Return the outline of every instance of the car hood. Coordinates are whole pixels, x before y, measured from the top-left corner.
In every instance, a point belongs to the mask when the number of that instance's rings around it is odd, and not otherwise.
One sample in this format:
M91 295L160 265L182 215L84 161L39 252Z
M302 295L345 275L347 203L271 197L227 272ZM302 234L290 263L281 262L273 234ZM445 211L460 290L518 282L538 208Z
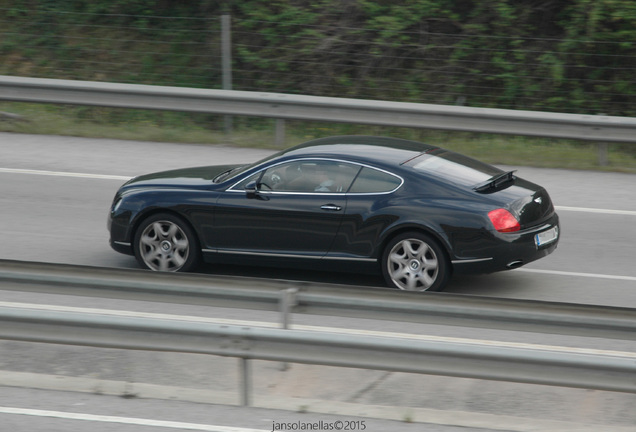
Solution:
M207 187L213 184L213 179L220 174L241 165L217 165L215 166L208 166L178 169L174 170L152 173L133 178L122 186L124 190L136 188L160 188Z

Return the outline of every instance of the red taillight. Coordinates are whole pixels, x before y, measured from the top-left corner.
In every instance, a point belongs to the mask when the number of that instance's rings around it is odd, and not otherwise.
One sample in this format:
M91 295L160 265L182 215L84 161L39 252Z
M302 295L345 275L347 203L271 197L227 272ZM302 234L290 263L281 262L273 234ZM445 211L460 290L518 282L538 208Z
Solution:
M502 208L500 208L489 212L488 215L495 229L499 232L514 232L520 230L520 225L518 220L508 211Z

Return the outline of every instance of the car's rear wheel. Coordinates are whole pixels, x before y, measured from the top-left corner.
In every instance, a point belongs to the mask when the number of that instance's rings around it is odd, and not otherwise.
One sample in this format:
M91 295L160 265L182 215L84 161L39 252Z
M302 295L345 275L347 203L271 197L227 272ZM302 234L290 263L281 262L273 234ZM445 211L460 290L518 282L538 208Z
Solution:
M142 267L156 271L177 272L193 270L199 262L200 252L195 234L189 226L179 217L169 214L156 214L143 221L136 232L134 240L134 251L136 259Z
M386 282L389 286L409 291L438 291L444 288L450 276L450 265L445 253L436 241L426 234L415 232L409 232L397 236L388 243L384 251L382 261L382 272Z

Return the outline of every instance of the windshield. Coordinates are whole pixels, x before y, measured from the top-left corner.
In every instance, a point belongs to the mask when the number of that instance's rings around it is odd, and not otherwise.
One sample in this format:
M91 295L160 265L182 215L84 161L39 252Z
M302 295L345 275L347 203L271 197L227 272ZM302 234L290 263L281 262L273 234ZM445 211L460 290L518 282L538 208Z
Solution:
M412 169L434 175L454 183L471 186L488 181L494 176L503 173L500 169L463 155L441 149L437 149L431 152L424 153L406 163L414 168Z

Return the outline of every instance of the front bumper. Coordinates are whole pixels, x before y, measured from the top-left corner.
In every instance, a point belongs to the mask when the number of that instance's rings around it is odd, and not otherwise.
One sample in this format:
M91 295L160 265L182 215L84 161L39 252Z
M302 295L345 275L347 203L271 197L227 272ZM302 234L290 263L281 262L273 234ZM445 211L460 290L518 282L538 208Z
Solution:
M128 213L122 213L111 210L108 215L107 222L107 228L110 234L109 243L112 249L120 253L130 255L134 255L132 245L128 237L129 235L130 218Z
M111 248L120 253L130 255L134 255L133 249L131 244L129 243L115 241L111 238L109 242Z

